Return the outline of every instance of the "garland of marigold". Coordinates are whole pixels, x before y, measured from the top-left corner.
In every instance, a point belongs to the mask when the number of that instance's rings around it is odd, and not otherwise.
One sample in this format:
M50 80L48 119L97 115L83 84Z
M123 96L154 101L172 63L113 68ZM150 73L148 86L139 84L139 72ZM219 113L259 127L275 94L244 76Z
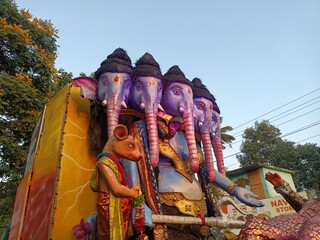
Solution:
M145 220L144 201L144 195L140 194L137 198L133 199L133 205L135 209L135 217L134 215L135 221L134 227L138 235L137 240L147 240L148 238L146 234L144 234L145 230ZM133 189L140 192L141 190L140 186L139 184L135 184L133 187Z

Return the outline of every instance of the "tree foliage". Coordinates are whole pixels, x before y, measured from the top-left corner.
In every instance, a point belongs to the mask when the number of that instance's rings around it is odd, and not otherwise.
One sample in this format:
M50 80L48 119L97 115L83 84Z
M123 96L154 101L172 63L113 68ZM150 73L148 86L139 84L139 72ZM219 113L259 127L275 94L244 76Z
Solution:
M249 165L253 163L264 163L269 164L272 158L272 154L276 148L277 144L280 140L280 134L281 136L280 130L271 125L270 125L268 121L263 121L260 123L256 122L254 127L248 128L244 131L243 136L245 140L240 147L241 153L237 155L237 157L243 167L244 166Z
M298 159L298 163L299 163L297 171L298 178L301 180L301 184L298 185L299 190L308 189L314 189L319 192L320 192L320 148L319 146L318 148L316 144L306 143L308 144L301 145L297 145L296 147Z
M62 69L57 70L54 65L57 55L57 46L56 41L58 37L58 31L54 27L50 21L34 18L27 10L19 10L14 1L10 0L2 0L0 6L0 177L1 181L0 190L0 222L7 223L11 213L15 196L15 191L22 178L32 133L39 115L43 108L47 100L51 97L68 82L70 82L72 77L71 73L67 73Z
M225 127L221 127L221 138L222 148L225 149L227 144L227 146L231 147L229 148L232 148L232 141L236 140L235 139L233 136L228 134L228 132L232 131L234 129L230 126L223 126ZM222 123L223 119L224 118L220 117L220 124Z
M225 149L226 147L226 145L232 148L232 141L236 140L235 139L232 135L227 134L227 132L231 131L234 129L230 126L226 126L221 128L221 136L222 148Z
M240 153L236 156L242 166L247 166L256 163L260 163L270 165L295 171L296 174L293 176L296 186L299 191L309 189L314 189L319 190L320 178L320 148L315 144L308 143L303 145L297 145L293 142L281 139L281 131L267 121L263 121L259 122L255 122L254 126L245 130L243 136L244 140L240 148Z

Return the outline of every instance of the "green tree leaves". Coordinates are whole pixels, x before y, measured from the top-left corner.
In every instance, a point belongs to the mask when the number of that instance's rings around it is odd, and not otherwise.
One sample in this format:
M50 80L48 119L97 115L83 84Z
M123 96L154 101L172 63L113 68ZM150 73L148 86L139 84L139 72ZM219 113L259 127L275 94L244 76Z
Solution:
M299 163L298 167L297 172L299 179L301 179L301 184L298 185L299 189L314 189L318 191L320 190L320 148L315 145L317 144L313 144L307 143L308 144L301 145L297 145L296 149L298 158L298 163Z
M225 127L221 127L221 138L222 148L225 149L227 144L227 146L231 147L229 148L232 148L232 141L236 140L235 139L233 136L228 134L227 132L229 132L233 130L234 129L230 126L223 126ZM223 119L224 118L220 117L220 124L222 123Z
M14 202L16 189L21 180L24 172L28 150L32 133L38 118L48 99L53 96L58 91L67 83L71 82L72 74L66 72L62 69L57 70L55 67L55 62L57 55L57 46L56 42L58 32L50 21L35 18L27 11L23 10L19 11L16 4L11 0L2 0L0 6L0 177L1 181L0 188L0 222L7 225L11 219L11 213Z
M244 140L240 148L241 153L236 155L242 167L256 163L260 163L283 168L295 171L294 181L298 190L314 189L319 190L320 178L320 148L315 145L317 144L311 144L297 145L293 142L281 139L281 133L279 129L272 125L267 121L263 121L255 123L254 127L248 128L244 131L243 138Z
M0 153L1 161L9 162L13 165L17 160L24 161L26 152L30 142L31 134L34 128L35 124L44 105L45 96L39 93L39 91L33 88L23 81L22 82L19 78L13 77L3 72L0 75L0 87L2 91L0 102L0 127L1 151Z
M281 136L280 130L271 125L270 125L268 121L263 121L260 123L256 122L254 127L249 128L244 131L243 137L245 140L240 147L241 153L237 155L237 157L243 167L244 166L249 165L253 163L261 163L270 164L271 157L276 148L278 141L281 141L280 134Z

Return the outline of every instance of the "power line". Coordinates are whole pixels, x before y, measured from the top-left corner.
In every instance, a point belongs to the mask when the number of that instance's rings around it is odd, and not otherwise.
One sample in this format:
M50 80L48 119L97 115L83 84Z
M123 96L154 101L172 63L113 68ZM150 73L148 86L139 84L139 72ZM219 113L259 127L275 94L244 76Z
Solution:
M249 123L258 119L286 106L311 94L319 90L320 90L320 88L318 88L306 94L276 108L251 120L244 123L232 129L234 130ZM295 108L300 107L315 100L319 98L320 96L317 97L312 99L305 102L301 104L274 116L268 119L272 119L278 116L280 116L295 109L296 111L294 113L312 105L320 101L317 101L304 107L305 108L297 109ZM318 121L303 127L295 130L291 132L284 134L280 136L281 138L286 137L315 126L319 124L320 124L320 121ZM237 155L237 154L241 153L240 151L233 154L224 157L224 159ZM317 135L300 141L299 142L307 140L315 137L320 135ZM304 114L304 115L310 113L319 109L320 108L318 108L309 112ZM273 121L276 121L282 118L291 114L293 114L291 113L275 120ZM232 166L239 163L235 163L227 166L225 167L228 167ZM231 144L233 145L243 141L241 140L234 143ZM301 117L299 116L290 120L288 121L291 121L295 119ZM236 133L237 134L242 133L245 129L241 131ZM281 125L284 124L283 122ZM234 137L236 137L235 134Z
M319 124L320 124L320 121L318 121L313 123L312 123L301 128L295 130L286 134L284 134L280 136L281 138L289 136L296 133L307 129L315 126Z
M317 125L320 124L320 121L319 121L312 123L301 128L295 130L291 132L281 135L280 138L286 137L294 134L301 131L308 129ZM234 156L242 152L240 151L239 151L235 153L224 157L224 159ZM302 141L308 140L309 139L320 135L320 134L303 140ZM225 166L228 167L236 164L232 164L232 165Z
M290 115L302 110L319 102L320 102L320 100L317 101L306 106L302 107L301 106L302 106L310 102L315 100L316 99L320 98L320 96L317 97L312 99L299 105L292 108L288 110L274 116L268 119L265 120L269 120L268 121L278 116L280 116L295 109L295 111L287 114L272 121L269 123L274 122L283 118ZM245 130L245 129L241 131L234 134L233 136L236 138L242 135L242 134ZM297 109L295 108L300 107L301 107L302 108ZM318 108L314 110L313 111L320 109ZM307 114L311 112L306 113ZM281 123L280 125L282 125Z
M318 136L320 136L320 134L319 134L312 136L308 138L301 140L297 142L296 143L296 144L310 139L314 138ZM235 162L237 163L233 163L226 166L227 168L233 166L237 164L239 164L239 162ZM237 152L237 153L230 155L229 155L223 158L226 159L227 158L238 154L242 152Z
M291 111L292 110L297 110L292 113L286 114L286 115L276 119L270 122L272 122L276 121L284 117L292 114L298 111L302 110L319 102L320 102L320 100L317 101L301 108L300 109L296 109L296 108L304 105L318 98L320 98L320 96L317 97L306 102L292 108L273 117L269 118L269 120L270 120L276 117L283 115L283 114Z
M302 115L300 115L296 117L290 119L277 125L274 126L277 127L278 127L282 125L297 119L303 117L307 116L306 115L311 113L315 111L320 109L320 107L318 108L317 108L305 113ZM243 141L241 140L239 140L233 143L231 143L232 146L241 142ZM289 114L286 115L282 117L277 119L278 120L286 116L291 115ZM236 138L239 136L233 136Z
M225 159L238 154L238 153L242 153L241 152L237 152L237 153L232 154L225 157L222 157Z
M255 118L242 124L238 126L233 128L233 130L245 125L262 117L279 109L283 108L283 107L288 105L294 102L311 94L319 90L320 90L320 88L319 88L317 89L316 89L304 95L293 100L270 111Z
M305 115L301 115L294 118L288 120L280 124L276 125L277 127L284 124L297 119L301 117L305 117L304 116L313 112L320 109L320 107L318 108L317 108L313 110L306 113L303 114Z
M320 136L320 134L316 134L318 135L315 135L311 137L301 140L295 143L298 143L311 139L315 137Z
M229 167L240 163L238 162L236 163L234 163L227 166L225 167Z
M239 143L243 141L244 140L239 140L233 143L231 143L232 146Z

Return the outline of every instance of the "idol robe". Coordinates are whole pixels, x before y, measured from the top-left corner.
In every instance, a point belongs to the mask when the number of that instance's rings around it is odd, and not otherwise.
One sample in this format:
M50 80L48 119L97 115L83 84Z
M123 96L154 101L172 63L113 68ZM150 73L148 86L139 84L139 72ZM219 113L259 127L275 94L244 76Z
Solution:
M96 204L97 208L97 216L98 214L97 222L98 240L120 239L127 239L128 235L128 231L130 223L130 217L132 209L132 200L129 198L120 198L114 195L111 191L105 192L99 191L98 182L99 177L98 164L103 164L107 166L112 169L116 176L117 180L126 186L128 186L125 177L123 169L119 161L107 153L99 154L100 159L96 165L95 171L92 176L90 185L92 190L98 192L98 199Z

